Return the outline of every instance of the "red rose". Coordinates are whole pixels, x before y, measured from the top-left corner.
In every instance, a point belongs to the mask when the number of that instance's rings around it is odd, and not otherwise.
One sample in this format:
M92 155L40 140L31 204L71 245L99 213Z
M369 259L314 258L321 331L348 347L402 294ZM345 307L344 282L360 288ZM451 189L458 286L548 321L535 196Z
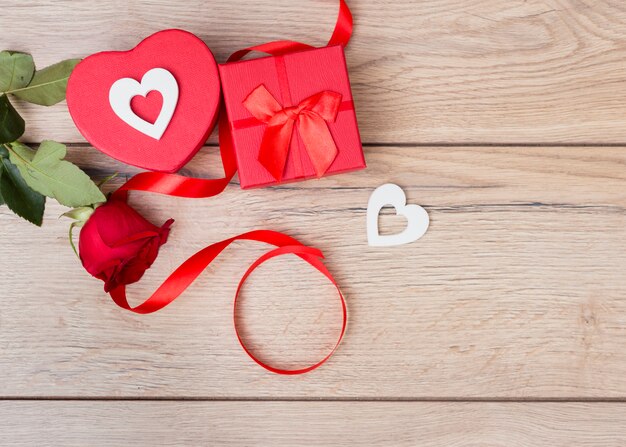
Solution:
M160 246L166 242L173 219L168 220L160 228L149 222L122 200L111 200L98 207L84 225L80 232L79 245L80 258L85 269L93 276L105 282L104 289L106 293L121 285L130 284L139 280L156 259Z

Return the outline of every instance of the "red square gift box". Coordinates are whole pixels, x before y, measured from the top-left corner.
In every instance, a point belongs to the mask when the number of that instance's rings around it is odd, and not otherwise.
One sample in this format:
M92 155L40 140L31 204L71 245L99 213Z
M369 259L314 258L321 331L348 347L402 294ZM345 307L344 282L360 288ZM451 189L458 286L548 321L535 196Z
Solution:
M366 167L356 119L343 48L338 45L282 55L229 63L219 66L225 103L242 188L257 187L362 169Z

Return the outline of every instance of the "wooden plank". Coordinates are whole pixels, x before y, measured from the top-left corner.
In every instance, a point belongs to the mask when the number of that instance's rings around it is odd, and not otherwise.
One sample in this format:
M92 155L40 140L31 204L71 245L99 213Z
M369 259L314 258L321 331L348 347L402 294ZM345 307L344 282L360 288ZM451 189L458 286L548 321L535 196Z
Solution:
M167 446L211 445L248 446L252 445L291 446L418 446L428 447L467 445L519 447L531 445L538 447L600 446L607 447L622 447L626 442L626 403L521 403L353 402L142 402L36 401L32 402L0 401L0 426L5 444L13 446L94 446L144 445Z
M369 143L470 143L626 143L626 86L623 67L626 52L626 4L619 0L596 2L565 0L525 0L468 2L459 0L389 1L376 0L350 0L356 19L356 33L347 53L363 140ZM336 13L336 2L302 1L213 0L210 4L201 0L186 0L184 7L169 0L127 0L114 2L61 0L36 4L5 0L0 18L4 47L33 52L40 67L68 57L83 57L96 51L128 49L150 33L169 27L180 27L198 34L214 51L221 62L234 50L270 40L288 38L321 45L329 35ZM48 110L20 105L29 127L25 139L35 141L51 138L63 141L84 141L73 125L63 103Z
M232 298L237 281L249 263L268 248L252 243L239 243L216 262L178 302L153 316L136 316L117 308L101 290L101 283L85 274L68 246L66 236L68 222L58 218L64 209L51 202L42 229L28 225L0 207L0 269L3 273L0 313L0 396L118 396L342 398L574 398L626 398L626 275L626 181L624 148L500 147L445 148L371 147L366 154L370 168L360 172L265 189L241 191L234 185L216 199L192 200L136 194L132 202L155 222L178 218L170 240L143 282L132 288L135 302L150 293L177 264L205 245L258 227L285 231L321 249L349 301L350 323L344 344L327 365L312 374L287 378L269 374L251 362L238 345L232 329ZM336 336L338 304L330 286L299 262L287 258L274 260L253 274L243 296L242 310L249 342L263 357L286 366L300 366L322 355ZM365 203L375 187L389 180L403 186L410 202L424 205L431 217L431 228L421 241L397 248L368 248L365 235ZM87 162L95 174L104 175L119 167L90 148L74 148L70 156L79 163ZM188 175L207 175L219 171L216 148L208 148L189 165ZM401 222L384 215L384 227L401 229Z

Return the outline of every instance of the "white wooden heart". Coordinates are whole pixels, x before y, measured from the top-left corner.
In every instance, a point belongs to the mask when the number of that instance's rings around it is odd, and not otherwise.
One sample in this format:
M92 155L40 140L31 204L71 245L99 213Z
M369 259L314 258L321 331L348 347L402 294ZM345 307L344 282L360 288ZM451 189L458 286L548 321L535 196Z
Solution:
M405 244L416 241L426 233L429 225L429 217L427 212L421 206L415 205L406 205L406 197L404 191L397 185L389 183L380 186L372 193L369 199L367 213L367 230L368 244L371 246L393 246ZM407 226L402 232L392 235L380 235L379 231L378 220L381 209L387 205L392 205L396 210L396 214L405 216L407 220Z
M130 78L123 78L116 81L111 87L109 93L109 102L115 114L130 126L142 133L157 140L161 138L170 123L178 101L179 88L175 78L168 70L161 68L153 68L144 74L140 82ZM141 118L132 111L131 101L134 96L140 95L145 97L150 91L158 91L162 96L163 101L161 110L155 122L151 123Z

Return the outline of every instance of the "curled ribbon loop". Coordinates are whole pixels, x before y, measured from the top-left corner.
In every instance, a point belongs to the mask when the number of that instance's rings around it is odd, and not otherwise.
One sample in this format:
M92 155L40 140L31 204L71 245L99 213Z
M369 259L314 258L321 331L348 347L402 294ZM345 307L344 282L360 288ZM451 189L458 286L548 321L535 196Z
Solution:
M293 131L294 124L297 124L300 135L313 165L317 176L321 177L328 169L336 157L338 150L328 127L327 122L335 122L342 100L342 94L331 91L323 91L308 97L295 106L284 108L271 94L264 85L260 85L248 95L243 104L254 117L267 125L261 144L258 157L259 162L269 171L276 180L281 180L286 163Z
M302 374L314 370L326 362L333 354L337 349L345 333L347 324L347 309L345 299L338 285L321 260L323 256L321 252L315 248L299 245L279 247L268 252L255 261L248 269L241 279L236 292L233 307L233 317L236 314L239 295L243 285L250 274L259 266L263 263L277 256L288 254L293 254L298 256L320 272L336 287L342 310L342 322L340 332L336 342L332 349L322 359L311 365L303 368L293 369L278 368L266 363L259 359L245 343L240 334L238 322L234 317L234 324L236 335L240 344L244 350L252 360L262 367L271 372L284 375L293 375Z
M202 249L182 263L160 286L153 294L142 303L134 307L128 303L125 285L120 285L109 292L113 300L118 306L138 314L149 314L157 311L168 305L181 295L212 262L215 258L233 242L241 240L248 240L262 242L278 247L264 254L251 265L240 280L233 303L233 316L236 312L239 296L244 283L252 272L263 263L277 256L288 254L296 255L324 275L336 287L342 310L342 320L340 332L334 346L324 358L307 367L295 369L284 369L273 366L260 360L245 343L240 334L238 321L234 318L235 333L242 347L252 360L267 370L277 374L290 375L302 374L314 370L326 362L337 349L344 335L347 324L347 311L345 299L338 285L331 274L321 260L323 256L322 252L315 248L304 245L297 240L283 233L267 230L254 230L210 245Z

